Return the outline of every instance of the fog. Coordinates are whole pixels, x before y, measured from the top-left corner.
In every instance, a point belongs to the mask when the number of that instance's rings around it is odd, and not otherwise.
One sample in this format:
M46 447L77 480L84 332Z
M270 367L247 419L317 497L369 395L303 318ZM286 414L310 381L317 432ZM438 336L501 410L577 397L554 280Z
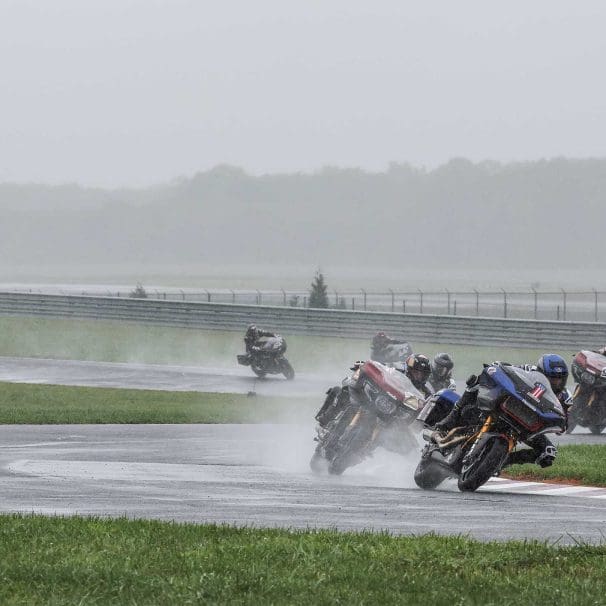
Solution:
M154 280L161 285L167 278L203 288L205 272L228 287L237 287L243 282L256 287L307 285L316 267L322 267L335 286L339 280L370 287L379 282L397 288L437 278L444 287L459 279L480 287L493 272L492 287L504 280L570 287L569 277L588 286L603 286L602 257L593 251L602 238L606 214L606 160L557 160L507 164L479 163L458 159L431 171L394 163L386 172L374 173L357 169L328 168L314 173L253 176L236 167L222 166L172 184L143 189L104 190L57 186L0 186L0 202L4 209L0 232L4 280L15 281L33 267L38 279L60 267L77 268L88 277Z
M392 0L289 3L265 0L253 4L238 0L219 4L189 0L58 0L51 2L0 0L0 65L3 75L0 121L0 278L3 282L79 282L169 284L206 287L288 288L306 286L318 266L326 273L331 287L403 288L434 286L497 288L501 286L605 287L595 246L603 240L606 174L606 84L601 76L606 48L606 4L593 0L576 5L563 0L490 4L477 0L425 4Z

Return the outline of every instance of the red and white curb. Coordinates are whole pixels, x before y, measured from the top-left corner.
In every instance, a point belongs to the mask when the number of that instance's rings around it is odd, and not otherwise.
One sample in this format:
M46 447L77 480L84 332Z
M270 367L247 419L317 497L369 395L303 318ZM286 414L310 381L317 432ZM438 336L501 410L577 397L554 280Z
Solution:
M569 484L538 482L513 480L502 478L491 478L480 490L483 492L496 492L520 494L544 495L606 499L606 488L573 485Z

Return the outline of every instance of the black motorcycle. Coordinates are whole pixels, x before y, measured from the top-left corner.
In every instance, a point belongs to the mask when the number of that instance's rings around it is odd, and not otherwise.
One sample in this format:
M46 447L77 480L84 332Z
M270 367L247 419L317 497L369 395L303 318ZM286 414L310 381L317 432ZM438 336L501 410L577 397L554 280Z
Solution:
M287 359L284 354L287 348L285 339L278 334L274 337L269 337L261 338L256 345L252 347L249 353L238 355L237 358L238 363L245 366L250 366L253 371L259 378L263 378L268 374L283 374L287 380L292 380L295 376L295 371Z
M479 378L478 394L475 406L463 409L462 425L453 429L445 435L432 429L436 422L444 418L458 397L454 395L446 397L441 392L430 398L417 419L426 425L421 435L428 443L423 449L421 458L414 475L415 483L422 489L433 489L448 477L457 478L460 491L474 491L500 471L505 464L509 455L519 442L527 442L540 435L550 433L562 433L566 425L565 413L545 376L535 371L528 371L509 365L497 363L485 367Z
M423 403L423 398L404 374L397 370L373 361L355 364L352 376L346 378L341 387L334 387L328 390L324 404L316 416L318 422L316 439L318 443L310 463L311 469L317 473L327 470L329 474L339 475L348 468L361 462L380 446L390 451L405 454L418 446L411 426Z

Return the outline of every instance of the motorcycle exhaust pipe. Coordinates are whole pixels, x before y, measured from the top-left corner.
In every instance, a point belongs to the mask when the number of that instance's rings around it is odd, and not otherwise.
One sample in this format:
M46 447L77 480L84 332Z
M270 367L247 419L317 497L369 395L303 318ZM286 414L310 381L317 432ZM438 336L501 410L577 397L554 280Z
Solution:
M428 442L432 442L435 443L436 441L436 435L439 433L429 428L425 428L424 430L423 428L421 435L422 435L422 439Z

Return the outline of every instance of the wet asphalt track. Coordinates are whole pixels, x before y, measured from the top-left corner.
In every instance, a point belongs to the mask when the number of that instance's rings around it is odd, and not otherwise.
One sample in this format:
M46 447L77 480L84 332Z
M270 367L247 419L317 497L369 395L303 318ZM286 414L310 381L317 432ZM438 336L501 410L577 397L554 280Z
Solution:
M0 512L28 512L139 517L198 522L215 522L299 528L324 527L383 530L401 534L418 534L432 531L444 534L463 533L484 540L533 538L562 543L603 541L606 527L606 494L592 497L516 494L516 488L490 487L473 494L461 494L450 485L439 491L425 492L414 487L412 476L417 454L408 460L383 452L338 478L313 475L306 467L313 448L313 426L269 425L72 425L68 426L0 426ZM187 389L203 384L203 370L168 368L165 374L145 385L145 373L156 374L158 368L139 365L110 365L80 362L67 364L63 374L68 384ZM0 360L0 380L60 383L59 362L6 359ZM606 442L606 436L575 434L561 438L562 442ZM296 385L277 379L263 383L290 389ZM299 393L312 388L313 378L309 384L302 381ZM234 385L242 385L242 377L235 376ZM77 378L71 375L73 369L81 368Z

